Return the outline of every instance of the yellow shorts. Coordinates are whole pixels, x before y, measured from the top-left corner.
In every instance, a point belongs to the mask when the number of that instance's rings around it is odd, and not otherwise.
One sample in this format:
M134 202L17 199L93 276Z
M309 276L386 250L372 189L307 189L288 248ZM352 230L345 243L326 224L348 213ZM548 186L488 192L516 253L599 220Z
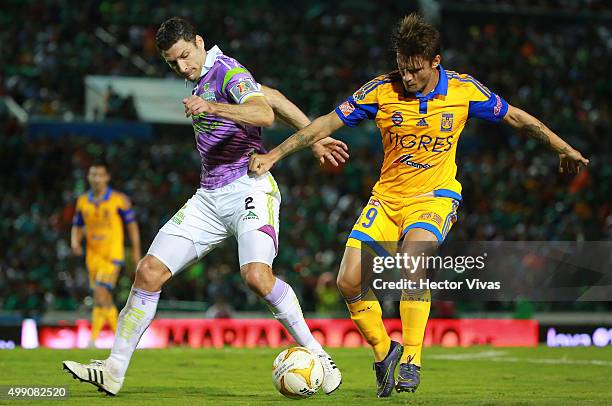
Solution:
M89 258L86 259L86 264L89 274L90 289L94 289L96 285L106 287L109 291L113 290L116 285L121 268L123 264L123 261L117 260L110 260L97 257Z
M372 196L354 226L349 236L346 246L361 249L363 242L379 256L393 255L397 247L397 242L402 240L405 235L410 229L419 228L429 231L435 235L439 243L443 242L450 229L457 219L457 211L460 201L460 195L452 193L447 194L451 196L441 196L445 193L428 196L415 197L404 200L401 204L386 202Z

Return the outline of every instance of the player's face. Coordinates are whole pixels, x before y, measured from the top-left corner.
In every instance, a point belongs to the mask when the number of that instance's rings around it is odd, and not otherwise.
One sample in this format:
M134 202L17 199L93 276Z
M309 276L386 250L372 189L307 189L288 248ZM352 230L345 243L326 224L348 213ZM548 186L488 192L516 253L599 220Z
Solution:
M162 56L166 62L177 74L183 78L193 82L197 81L200 76L201 69L205 59L204 43L202 37L196 36L195 43L186 41L181 39L175 43L167 51L161 51Z
M433 61L429 61L423 57L417 56L407 57L398 53L397 56L397 64L405 89L410 93L423 92L428 85L432 84L436 77L436 69L440 62L440 56L437 54Z
M107 186L110 180L110 176L105 166L93 166L89 168L88 176L88 180L92 189L95 191L100 191L104 190Z

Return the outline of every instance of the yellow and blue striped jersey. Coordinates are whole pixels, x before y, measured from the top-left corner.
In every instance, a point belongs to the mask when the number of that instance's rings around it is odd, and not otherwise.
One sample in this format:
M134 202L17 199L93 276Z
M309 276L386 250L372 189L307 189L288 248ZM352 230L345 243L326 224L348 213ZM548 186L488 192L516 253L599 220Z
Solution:
M124 259L124 236L123 225L135 221L134 213L129 200L125 194L113 190L109 187L103 197L99 200L95 200L91 191L82 195L77 199L76 210L72 225L85 227L87 261L94 258L121 263Z
M507 102L470 76L446 70L439 66L439 80L435 89L428 94L407 94L398 71L379 76L364 85L334 110L340 118L348 127L354 127L366 119L374 120L381 133L384 150L384 159L379 180L373 188L373 196L389 201L398 201L430 192L437 196L451 197L461 200L461 184L455 179L457 170L455 156L460 135L468 119L473 117L495 122L500 121L508 110Z

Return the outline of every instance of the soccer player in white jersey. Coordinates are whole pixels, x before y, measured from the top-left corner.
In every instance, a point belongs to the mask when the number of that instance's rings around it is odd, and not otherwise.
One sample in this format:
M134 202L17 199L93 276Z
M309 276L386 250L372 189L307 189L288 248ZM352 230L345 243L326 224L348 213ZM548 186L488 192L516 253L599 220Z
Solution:
M197 149L201 156L202 168L200 187L191 199L160 229L147 254L138 265L134 283L126 305L120 313L116 336L110 356L105 360L82 364L72 361L64 361L63 366L76 378L91 383L108 394L115 395L121 388L132 355L142 335L154 317L162 286L168 279L191 263L203 257L228 237L236 236L241 276L252 291L264 299L276 319L280 321L299 345L309 348L318 356L324 367L325 376L322 388L328 395L341 385L341 372L311 333L305 321L296 295L289 285L273 275L271 266L278 250L278 226L281 197L276 182L270 173L252 177L247 174L250 154L263 152L260 128L272 125L275 115L299 129L308 125L309 121L303 113L279 92L259 85L248 71L236 60L223 54L217 45L206 51L203 39L186 20L174 17L164 22L157 31L156 44L163 58L176 73L195 85L192 96L183 100L186 115L192 117ZM327 137L313 148L313 153L322 163L327 159L333 164L344 161L348 156L345 143Z

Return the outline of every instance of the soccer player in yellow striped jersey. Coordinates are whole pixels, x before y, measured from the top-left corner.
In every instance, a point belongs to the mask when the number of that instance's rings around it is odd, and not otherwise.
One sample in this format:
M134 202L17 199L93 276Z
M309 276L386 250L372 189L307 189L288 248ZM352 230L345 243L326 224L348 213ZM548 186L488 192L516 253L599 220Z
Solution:
M589 161L533 116L509 104L471 76L444 69L441 64L439 31L414 13L400 20L393 36L393 42L398 70L378 77L365 84L329 114L320 117L265 155L256 154L251 157L250 168L255 174L266 173L276 161L329 135L343 126L354 127L364 120L374 120L380 131L384 149L384 159L379 180L373 188L372 196L349 235L337 280L338 287L346 302L352 319L373 349L374 355L378 397L388 397L393 390L414 392L420 383L421 353L424 333L430 309L430 292L425 290L403 290L400 305L404 346L390 339L383 324L380 304L372 292L361 284L362 246L366 252L374 251L378 255L387 255L397 247L401 254L420 255L424 244L434 248L443 241L457 217L457 210L461 200L461 185L456 179L455 153L461 132L470 118L506 123L524 134L541 142L559 155L561 172L576 172ZM396 383L393 374L399 362L400 368ZM416 274L421 276L425 270L419 269ZM390 246L382 242L398 242Z
M86 250L85 254L86 266L89 274L90 288L93 292L94 302L92 313L92 329L90 346L94 346L96 338L107 321L114 332L117 324L118 312L113 300L112 292L116 284L121 267L124 262L124 233L123 229L125 225L132 244L132 256L135 263L139 261L141 257L140 237L138 228L130 201L126 195L109 187L110 176L107 165L101 162L96 162L89 167L88 179L92 190L78 197L71 233L71 247L75 255L82 255L82 240L84 235L86 240Z

